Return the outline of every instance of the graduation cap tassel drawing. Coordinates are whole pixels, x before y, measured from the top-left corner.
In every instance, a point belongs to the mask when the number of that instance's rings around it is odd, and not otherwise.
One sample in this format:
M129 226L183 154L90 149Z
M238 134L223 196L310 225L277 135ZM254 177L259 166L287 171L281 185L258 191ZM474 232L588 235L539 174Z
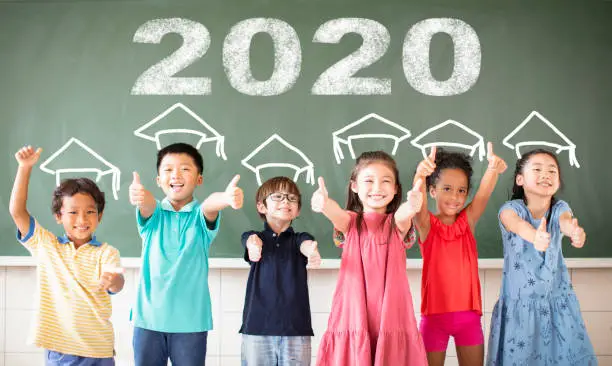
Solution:
M420 149L425 159L429 154L428 150L435 146L462 148L468 150L470 156L473 157L477 150L479 160L482 161L486 154L485 146L483 137L478 133L459 122L452 120L448 120L426 130L411 141L412 145ZM443 141L438 141L440 135L444 135ZM446 136L452 136L452 141Z
M395 155L400 142L410 137L411 133L408 129L375 113L370 113L332 133L333 150L337 164L340 164L344 158L344 154L342 150L342 144L348 147L351 158L356 159L356 154L352 145L352 141L360 139L375 138L392 139L394 144L390 155Z
M134 131L135 136L151 141L156 143L157 149L161 149L160 137L167 134L188 134L195 135L200 137L195 147L199 149L202 144L206 142L216 142L216 155L226 161L227 159L224 149L224 142L225 138L193 111L181 103L176 103L157 116ZM190 126L185 125L180 128L176 128L176 126L170 126L171 121L164 121L165 117L175 111L182 111L191 117L188 122Z
M256 148L247 156L240 163L255 174L258 185L262 185L261 170L265 168L289 168L295 170L293 180L296 182L301 174L305 172L305 182L314 185L314 165L305 154L282 138L278 134L274 134Z
M541 114L534 110L511 132L503 139L503 144L516 152L517 158L521 157L520 148L527 146L545 146L554 148L556 155L564 151L568 151L570 165L579 168L581 167L576 157L576 145L568 138L555 126ZM546 139L535 139L524 136L532 133L531 129L536 128L537 122L541 122L547 128L547 132L553 131L554 135L548 133ZM519 137L519 132L522 136Z
M40 165L40 169L45 172L56 176L56 185L60 185L62 173L73 173L77 172L86 173L96 173L95 181L98 182L104 175L112 174L112 188L114 200L118 200L118 192L120 188L120 170L112 164L107 161L97 153L78 139L73 137L67 142ZM71 164L66 161L73 157L82 157L85 156L85 161L78 164Z

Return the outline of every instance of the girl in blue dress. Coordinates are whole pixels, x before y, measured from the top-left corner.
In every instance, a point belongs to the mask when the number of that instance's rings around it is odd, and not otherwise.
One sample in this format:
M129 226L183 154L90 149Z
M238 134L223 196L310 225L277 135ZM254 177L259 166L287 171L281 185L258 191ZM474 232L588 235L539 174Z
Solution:
M504 248L504 263L501 292L492 315L490 337L488 347L487 366L534 366L538 365L587 366L597 365L597 361L581 315L579 304L570 282L570 278L562 253L562 236L567 236L573 246L580 248L584 245L586 238L585 232L578 224L566 202L556 199L555 195L561 184L559 164L555 155L546 150L537 149L524 154L516 165L512 200L505 203L499 211L500 226Z

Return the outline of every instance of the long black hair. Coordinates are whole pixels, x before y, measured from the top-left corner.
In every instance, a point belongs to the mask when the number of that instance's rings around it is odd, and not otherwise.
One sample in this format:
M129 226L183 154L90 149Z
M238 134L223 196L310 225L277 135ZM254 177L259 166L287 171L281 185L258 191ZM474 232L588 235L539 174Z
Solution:
M511 200L520 199L527 205L528 203L525 194L523 186L516 184L516 178L519 174L523 175L525 166L531 157L535 155L542 154L550 156L555 162L559 176L560 190L563 185L561 177L561 169L556 155L548 150L539 148L537 149L531 150L523 154L519 160L517 160L513 179L514 179L512 191ZM547 216L547 226L549 225L552 214L552 208L557 201L557 198L553 194Z

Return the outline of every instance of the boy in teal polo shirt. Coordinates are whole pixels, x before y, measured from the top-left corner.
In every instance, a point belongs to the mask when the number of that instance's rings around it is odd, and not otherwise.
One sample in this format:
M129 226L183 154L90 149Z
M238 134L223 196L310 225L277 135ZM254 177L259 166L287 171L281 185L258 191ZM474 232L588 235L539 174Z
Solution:
M136 366L166 366L169 358L175 366L203 366L205 361L207 333L212 327L212 317L208 278L208 258L210 245L218 232L221 210L229 205L235 210L242 207L243 193L237 185L239 175L234 177L224 192L212 193L201 205L193 196L194 189L202 183L203 160L198 150L189 144L177 143L168 146L159 151L157 157L157 183L166 196L160 203L143 186L136 171L129 189L130 202L137 207L137 226L143 241L141 276L135 305L131 312L134 325L133 347Z

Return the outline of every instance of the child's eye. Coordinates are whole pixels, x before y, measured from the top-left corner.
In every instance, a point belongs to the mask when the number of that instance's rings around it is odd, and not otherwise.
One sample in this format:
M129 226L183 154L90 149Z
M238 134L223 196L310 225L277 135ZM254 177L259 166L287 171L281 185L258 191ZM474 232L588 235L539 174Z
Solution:
M447 191L450 191L450 187L445 187L444 186L443 191L449 192Z
M459 193L464 194L467 192L465 189L461 189L460 188Z
M88 210L87 213L89 215L97 214L97 211L93 210Z

